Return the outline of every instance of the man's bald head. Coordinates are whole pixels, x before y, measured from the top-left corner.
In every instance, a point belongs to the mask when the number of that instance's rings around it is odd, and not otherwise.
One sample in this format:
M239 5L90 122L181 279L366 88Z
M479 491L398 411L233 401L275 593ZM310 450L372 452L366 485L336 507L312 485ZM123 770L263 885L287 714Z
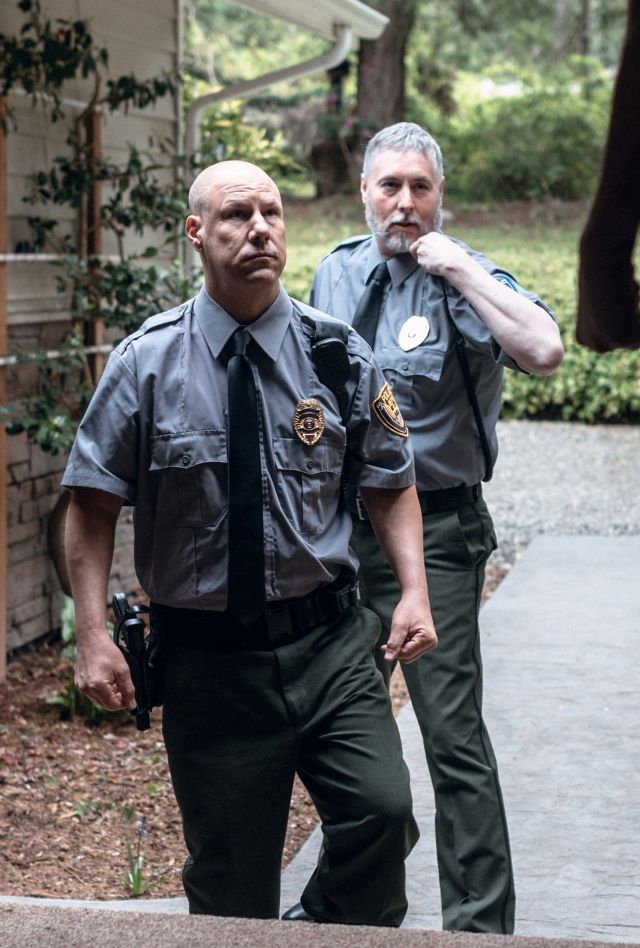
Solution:
M252 186L259 184L270 186L280 197L278 188L268 174L255 164L240 160L226 160L207 167L196 177L189 191L189 210L191 214L202 216L207 210L211 191L221 187L236 186L246 184Z
M282 203L279 191L272 179L258 166L245 161L229 160L208 167L197 176L189 192L190 213L185 222L186 237L202 259L206 289L210 296L240 323L247 323L261 315L274 301L280 291L279 278L286 262L286 239Z

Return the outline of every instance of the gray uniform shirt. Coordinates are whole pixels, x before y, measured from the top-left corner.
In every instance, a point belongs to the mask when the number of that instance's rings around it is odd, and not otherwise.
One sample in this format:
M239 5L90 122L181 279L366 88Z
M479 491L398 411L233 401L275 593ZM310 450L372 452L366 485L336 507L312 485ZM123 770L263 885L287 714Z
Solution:
M222 610L226 607L227 391L225 344L239 325L202 290L195 299L173 311L152 318L114 350L79 428L63 479L64 487L91 487L113 493L135 508L135 567L142 586L153 601L176 607ZM310 355L313 332L300 314L314 315L310 308L293 302L283 289L270 309L247 328L254 342L252 359L259 403L263 494L266 600L298 597L336 578L342 566L358 567L348 547L351 519L339 503L341 474L346 447L346 433L334 393L320 382ZM347 333L351 375L347 388L349 407L348 428L358 431L358 439L350 449L360 485L399 489L415 483L409 441L378 421L371 405L386 382L367 345L353 332ZM324 429L316 445L304 444L293 428L295 407L304 399L317 399L324 412Z
M392 388L399 408L409 429L415 458L417 488L428 490L475 484L481 480L485 471L484 456L458 359L453 347L453 330L446 315L441 281L424 271L409 253L402 253L388 260L391 281L385 293L375 341L375 356ZM519 369L513 359L500 348L475 310L457 290L445 282L451 315L466 344L466 353L493 458L497 456L498 447L495 429L500 410L504 366ZM322 261L315 276L311 293L311 304L351 323L358 301L374 269L383 259L373 237L367 235L352 238L342 243ZM425 316L429 324L429 333L419 345L405 352L399 343L401 328L411 316ZM521 288L513 276L461 242L455 240L490 273L519 293L551 312L535 295Z

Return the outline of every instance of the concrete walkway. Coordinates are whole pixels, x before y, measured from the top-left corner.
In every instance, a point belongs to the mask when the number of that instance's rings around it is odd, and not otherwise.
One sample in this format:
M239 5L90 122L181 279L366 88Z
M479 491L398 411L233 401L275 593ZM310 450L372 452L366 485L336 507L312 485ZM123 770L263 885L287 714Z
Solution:
M510 828L517 891L516 934L640 943L640 537L542 536L535 539L482 611L486 718L498 759ZM415 808L423 836L408 861L409 911L405 927L438 930L441 924L433 834L433 799L415 716L408 705L398 717L412 782ZM283 875L283 906L295 902L314 863L320 836L317 832Z
M540 536L535 539L482 611L486 717L497 755L510 825L518 899L516 935L640 944L640 678L637 641L640 634L640 537ZM463 936L433 935L441 927L433 839L433 803L420 737L410 705L398 717L412 779L415 807L423 835L408 864L410 910L403 930L394 933L371 929L239 922L227 941L229 920L216 920L216 945L270 944L339 945L432 944L467 941ZM320 837L318 830L283 874L282 908L296 902L314 864ZM0 898L0 943L10 945L27 943L6 937L24 917L19 913L55 905L48 915L50 926L61 917L54 900ZM186 911L185 899L105 903L62 903L68 907L182 914ZM158 938L159 917L153 924L155 944L197 944L196 928L189 927L191 942L178 939L177 919L164 922L174 934ZM122 925L118 942L89 936L72 944L124 944ZM473 935L474 944L509 944L512 940ZM138 915L140 938L148 942L151 920ZM78 924L85 924L96 913L78 912ZM34 918L31 931L35 934L41 921ZM53 937L39 945L59 944ZM135 930L133 918L125 930Z

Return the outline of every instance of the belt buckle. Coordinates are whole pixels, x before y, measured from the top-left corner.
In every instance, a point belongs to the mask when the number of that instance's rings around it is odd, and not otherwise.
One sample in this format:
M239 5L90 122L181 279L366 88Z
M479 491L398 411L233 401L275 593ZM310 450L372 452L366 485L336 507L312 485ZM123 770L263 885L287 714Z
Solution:
M367 510L361 495L357 493L355 497L356 515L360 521L366 521L369 519Z

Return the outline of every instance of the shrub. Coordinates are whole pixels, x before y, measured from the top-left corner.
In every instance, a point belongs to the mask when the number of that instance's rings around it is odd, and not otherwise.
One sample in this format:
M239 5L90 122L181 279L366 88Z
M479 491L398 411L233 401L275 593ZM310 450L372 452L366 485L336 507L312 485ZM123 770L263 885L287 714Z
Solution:
M460 201L488 203L546 198L569 200L589 196L596 184L607 127L611 85L603 71L588 60L576 57L564 71L543 79L509 75L511 92L516 88L520 90L518 94L500 95L497 83L494 98L481 98L467 93L456 115L447 119L436 117L430 126L443 147L447 176L448 195Z
M451 232L513 272L523 286L536 292L553 310L557 318L565 348L565 357L562 365L552 376L541 378L510 371L505 372L504 395L502 417L558 420L591 423L640 423L640 351L618 351L602 356L579 346L575 340L577 253L579 223L547 225L539 221L528 226L461 228L452 227Z

